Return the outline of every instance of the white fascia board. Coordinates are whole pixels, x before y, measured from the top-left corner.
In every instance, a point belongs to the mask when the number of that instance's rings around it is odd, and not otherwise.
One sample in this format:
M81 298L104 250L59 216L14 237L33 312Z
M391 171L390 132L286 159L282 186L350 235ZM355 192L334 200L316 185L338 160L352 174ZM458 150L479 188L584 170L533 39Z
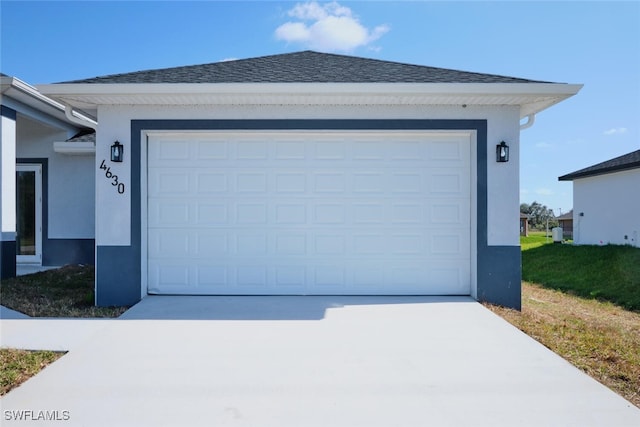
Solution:
M146 84L142 83L120 84L78 84L51 84L38 86L41 92L50 96L66 96L116 95L157 94L191 94L208 93L231 94L298 94L302 93L313 94L369 94L373 93L402 95L403 94L448 94L525 95L575 95L583 85L552 83L194 83L162 83Z
M19 101L20 96L7 96L6 94L1 98L2 105L9 108L26 117L54 128L74 133L78 131L78 126L70 123L66 120L63 112L62 114L57 110L45 108L37 108L24 102Z
M12 98L38 111L60 119L65 122L69 122L65 115L65 105L45 95L36 88L19 79L14 77L7 76L1 78L0 82L2 95L8 98ZM96 122L93 118L74 111L73 115L82 121ZM79 127L77 123L71 123L75 128Z
M54 152L62 154L71 155L95 155L96 149L94 142L65 142L61 141L59 142L54 142Z
M80 108L94 108L98 105L150 105L241 104L377 104L454 105L458 104L477 105L531 105L536 107L523 109L522 117L534 113L574 95L581 89L583 85L548 83L238 83L210 84L206 83L112 84L78 84L39 85L40 90L47 95Z

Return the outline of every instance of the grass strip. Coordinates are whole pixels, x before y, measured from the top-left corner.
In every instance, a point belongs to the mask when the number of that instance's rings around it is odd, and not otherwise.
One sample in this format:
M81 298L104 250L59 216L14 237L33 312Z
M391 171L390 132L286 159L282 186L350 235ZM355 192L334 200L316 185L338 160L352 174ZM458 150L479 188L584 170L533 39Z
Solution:
M12 349L0 349L0 396L4 395L30 378L35 375L47 366L61 357L64 353L49 351L32 351Z
M0 281L0 288L1 304L7 307L33 317L109 318L118 317L129 307L94 307L94 275L95 271L93 266L85 266L75 265Z
M495 306L485 305L490 309L565 359L640 408L640 313L628 311L611 303L603 302L593 299L585 299L558 291L523 282L522 293L522 312Z

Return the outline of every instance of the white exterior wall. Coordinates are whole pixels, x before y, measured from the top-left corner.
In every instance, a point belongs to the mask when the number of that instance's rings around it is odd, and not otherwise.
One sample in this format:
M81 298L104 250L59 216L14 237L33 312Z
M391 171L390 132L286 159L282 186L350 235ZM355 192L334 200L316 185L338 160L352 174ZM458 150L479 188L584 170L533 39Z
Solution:
M0 196L0 241L10 241L15 240L16 226L16 202L15 198L16 182L15 156L16 150L16 121L0 115L0 183L2 192Z
M54 239L77 239L94 238L95 222L94 207L95 197L95 175L93 170L94 156L72 156L55 153L53 147L54 141L64 141L70 137L68 132L41 125L33 121L28 121L19 117L18 131L17 158L48 158L48 164L48 234L47 238Z
M640 169L625 171L573 180L574 216L574 244L629 244L640 248Z
M118 180L128 186L131 181L131 120L180 120L269 119L455 119L461 120L486 119L488 124L487 132L488 230L488 245L493 246L519 246L519 107L479 107L391 106L288 106L267 105L263 106L199 106L189 107L139 106L101 106L98 111L99 123L97 134L95 163L96 193L96 244L100 246L129 246L131 242L131 193L128 188L120 195L112 185L112 180L106 178L105 171L99 168L104 159L111 173L118 175ZM125 146L124 161L120 164L109 161L110 146L116 139ZM510 146L510 162L498 164L495 159L495 146L503 140ZM476 217L475 212L471 212L472 219Z

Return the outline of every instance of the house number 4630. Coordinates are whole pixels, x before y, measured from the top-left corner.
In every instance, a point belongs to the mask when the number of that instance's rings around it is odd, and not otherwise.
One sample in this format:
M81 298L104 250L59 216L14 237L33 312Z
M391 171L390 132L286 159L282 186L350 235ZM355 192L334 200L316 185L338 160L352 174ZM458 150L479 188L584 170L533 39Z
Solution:
M106 167L105 160L102 160L102 162L100 166L100 169L105 171L105 177L112 182L110 184L116 188L119 194L124 194L125 190L125 186L124 183L120 182L118 176L110 171L110 167Z

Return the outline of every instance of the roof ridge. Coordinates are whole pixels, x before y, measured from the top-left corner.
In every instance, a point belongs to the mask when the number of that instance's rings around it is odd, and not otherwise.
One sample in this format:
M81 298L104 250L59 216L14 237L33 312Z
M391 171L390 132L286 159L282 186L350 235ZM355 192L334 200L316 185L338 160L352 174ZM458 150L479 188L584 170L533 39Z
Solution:
M88 83L92 84L109 83L330 83L551 83L507 76L451 69L379 59L305 50L300 51L201 64L196 64L112 74L84 79L61 82L68 84Z

